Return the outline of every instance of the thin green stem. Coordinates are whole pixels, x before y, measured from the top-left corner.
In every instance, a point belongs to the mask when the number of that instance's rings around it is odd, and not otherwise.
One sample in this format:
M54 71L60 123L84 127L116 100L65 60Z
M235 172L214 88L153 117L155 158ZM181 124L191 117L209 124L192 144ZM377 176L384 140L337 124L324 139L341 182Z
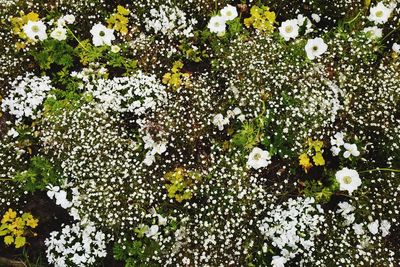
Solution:
M87 49L76 36L69 27L66 26L66 27L68 31L78 43L85 51L89 51Z
M361 14L363 12L360 11L357 15L356 17L355 17L351 20L347 22L345 22L345 24L349 24L353 23L357 18L358 20L358 18Z
M399 29L397 28L396 28L392 30L380 41L382 42L386 39L393 33L397 30Z
M362 173L371 172L378 171L383 171L396 172L400 172L400 170L396 169L386 168L377 168L375 169L368 170L362 171L359 172Z

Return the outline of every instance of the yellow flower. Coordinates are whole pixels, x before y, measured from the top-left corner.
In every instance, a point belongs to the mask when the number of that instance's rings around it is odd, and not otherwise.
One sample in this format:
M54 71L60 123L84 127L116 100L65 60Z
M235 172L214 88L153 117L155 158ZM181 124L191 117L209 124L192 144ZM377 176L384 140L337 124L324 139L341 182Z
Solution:
M309 169L313 166L308 155L305 153L304 153L299 156L299 163L303 168L306 173L307 173Z
M321 166L325 165L325 161L323 157L321 152L317 152L315 156L313 156L313 161L316 167L317 166Z
M1 221L2 225L3 224L7 222L11 222L14 218L15 220L17 213L10 208L4 215Z

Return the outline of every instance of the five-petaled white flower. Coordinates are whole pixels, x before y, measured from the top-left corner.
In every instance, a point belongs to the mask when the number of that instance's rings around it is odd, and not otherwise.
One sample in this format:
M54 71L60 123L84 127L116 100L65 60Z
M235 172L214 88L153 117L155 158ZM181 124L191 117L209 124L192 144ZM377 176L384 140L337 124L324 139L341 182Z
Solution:
M392 10L390 7L386 7L383 3L384 2L379 2L378 4L370 9L370 14L368 18L368 19L376 24L382 24L387 22L392 12Z
M114 31L113 29L109 29L105 26L100 23L94 25L90 31L92 35L93 44L96 46L106 45L111 46L111 41L115 40Z
M280 35L287 41L288 41L292 38L295 39L299 34L299 29L298 20L296 19L293 19L282 22L282 24L279 28Z
M229 21L235 19L238 15L238 13L236 7L232 6L233 5L228 5L222 9L221 12L221 16L225 21Z
M343 169L337 172L335 176L340 185L340 190L347 190L351 196L353 191L357 189L361 184L361 180L357 171L355 170L350 169L346 168L343 168Z
M273 256L273 258L271 262L271 265L274 267L284 267L286 262L287 262L287 259L285 257L279 256Z
M211 32L220 34L225 32L226 28L225 19L221 16L217 16L219 15L212 17L209 22L208 27Z
M214 116L213 120L213 124L217 126L220 131L222 131L223 130L225 125L229 123L229 119L227 118L223 118L225 117L221 114L218 114Z
M47 39L47 35L46 30L47 28L45 24L41 21L35 21L37 22L32 21L28 21L28 23L27 24L23 26L23 30L27 37L32 40L38 40L42 41L46 39Z
M327 45L322 38L315 38L313 39L309 39L305 47L306 53L307 53L307 57L311 60L315 60L314 59L319 57L324 53L326 52L328 47Z
M271 157L268 151L262 150L261 148L255 147L251 152L248 157L248 159L247 164L251 167L255 169L260 169L258 168L266 167L271 163L270 158L271 160Z
M343 155L345 158L349 158L350 156L351 155L355 157L359 156L360 154L360 153L357 148L356 144L352 144L346 143L345 142L344 147L346 150Z

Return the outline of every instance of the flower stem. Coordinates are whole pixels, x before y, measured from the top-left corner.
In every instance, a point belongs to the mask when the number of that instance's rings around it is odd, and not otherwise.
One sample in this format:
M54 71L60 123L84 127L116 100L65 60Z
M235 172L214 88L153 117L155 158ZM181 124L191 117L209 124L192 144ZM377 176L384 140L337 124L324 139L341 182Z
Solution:
M368 170L362 171L359 172L362 173L371 172L378 171L383 171L396 172L400 172L400 170L396 169L386 168L377 168L375 169Z
M88 51L84 44L82 43L81 42L72 31L69 27L66 27L68 31L78 43L85 51Z

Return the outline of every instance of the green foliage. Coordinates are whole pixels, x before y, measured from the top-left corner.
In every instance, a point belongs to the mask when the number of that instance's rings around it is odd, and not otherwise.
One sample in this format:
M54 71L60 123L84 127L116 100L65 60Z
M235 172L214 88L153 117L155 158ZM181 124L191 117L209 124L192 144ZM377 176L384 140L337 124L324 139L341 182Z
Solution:
M137 267L154 266L145 261L161 249L156 241L152 239L148 238L144 238L140 240L126 242L123 244L114 244L113 250L114 258L121 261L125 261L125 267Z
M53 64L67 68L71 68L74 64L74 56L73 58L74 51L73 47L68 44L64 41L60 41L53 39L47 39L42 42L42 48L38 51L32 51L32 55L35 59L35 60L39 65L41 69L48 70L52 67Z
M328 202L335 191L336 185L334 184L330 186L326 186L320 181L319 181L308 180L304 182L304 187L303 192L305 197L311 197L315 198L317 202L323 203L327 203Z
M233 145L238 147L244 150L250 150L254 147L259 143L261 142L263 136L264 120L260 117L251 121L244 122L242 126L238 131L233 137L231 141Z
M59 184L60 177L56 170L50 162L46 159L39 156L35 156L31 158L30 166L28 170L18 173L14 178L14 180L22 184L23 184L25 190L30 191L28 192L33 192L37 190L44 190L49 183L54 185Z
M177 168L173 171L169 172L164 175L164 179L169 182L165 186L168 192L168 198L174 198L176 201L181 202L192 198L192 191L190 188L196 181L200 181L201 177L199 173L195 172L191 172L187 171L182 168Z
M79 45L75 48L75 52L78 56L80 58L80 62L85 66L92 62L97 62L102 58L104 53L108 50L108 46L97 46L97 47L92 45L90 40L86 38L86 40L81 41Z
M71 91L53 90L52 93L55 96L47 98L44 104L44 116L51 118L52 116L59 115L68 110L76 109L80 107L83 103L92 101L92 95L84 95Z

